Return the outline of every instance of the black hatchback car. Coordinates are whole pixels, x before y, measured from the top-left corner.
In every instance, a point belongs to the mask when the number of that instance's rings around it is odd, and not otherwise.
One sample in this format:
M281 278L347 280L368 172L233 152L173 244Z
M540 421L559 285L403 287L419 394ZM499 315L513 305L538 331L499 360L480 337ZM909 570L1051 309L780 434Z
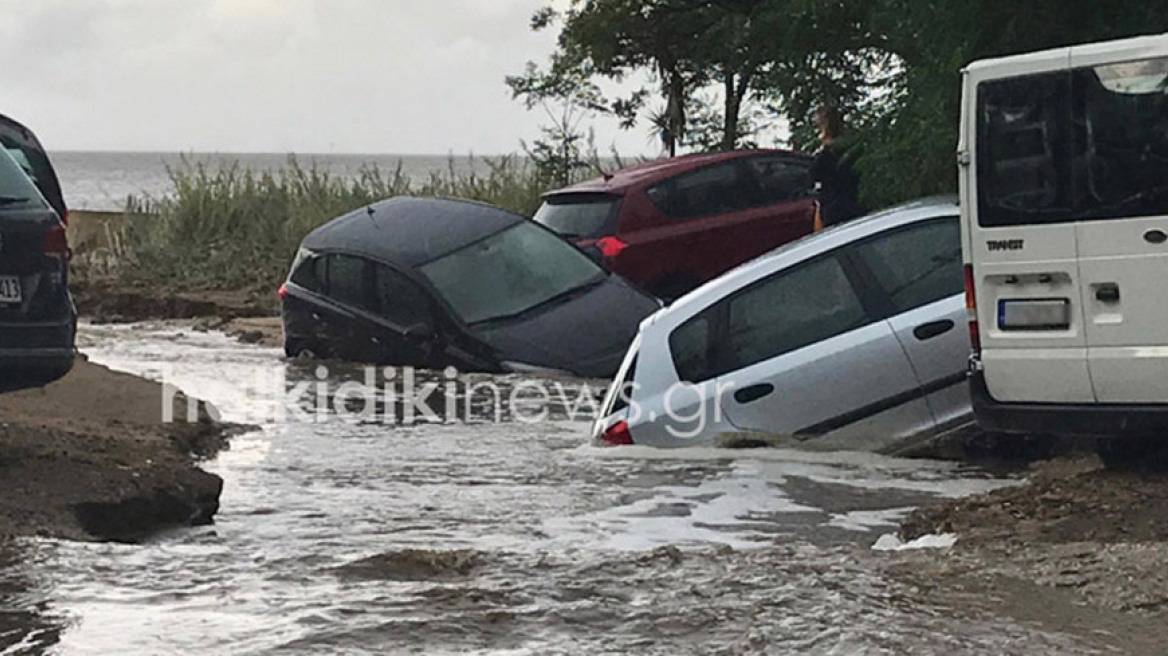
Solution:
M67 285L68 244L61 216L65 210L56 177L43 150L27 128L0 115L0 208L0 390L27 383L42 384L65 374L73 363L76 316Z
M482 203L449 199L397 197L344 215L310 233L303 241L286 282L280 288L286 354L294 356L307 354L394 365L495 372L553 370L589 377L611 377L643 319L661 306L657 300L596 264L582 252L546 228L519 215Z

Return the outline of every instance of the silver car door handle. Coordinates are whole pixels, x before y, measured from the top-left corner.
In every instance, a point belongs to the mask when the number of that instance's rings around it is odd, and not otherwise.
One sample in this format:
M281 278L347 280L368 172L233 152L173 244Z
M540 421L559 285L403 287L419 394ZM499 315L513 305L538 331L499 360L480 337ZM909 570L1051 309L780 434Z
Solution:
M747 404L765 397L774 392L775 388L773 384L767 383L762 383L743 388L735 391L733 396L736 401L741 404Z
M951 330L955 327L955 323L951 320L946 319L927 323L918 326L914 328L913 333L916 338L922 342L945 333Z

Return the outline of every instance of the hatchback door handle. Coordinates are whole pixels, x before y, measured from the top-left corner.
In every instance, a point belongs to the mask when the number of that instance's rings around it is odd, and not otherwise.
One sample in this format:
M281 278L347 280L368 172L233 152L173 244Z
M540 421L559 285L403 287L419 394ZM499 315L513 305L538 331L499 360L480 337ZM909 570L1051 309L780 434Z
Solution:
M774 392L775 388L773 384L767 383L762 383L739 389L734 392L734 399L741 404L747 404L767 396Z
M913 331L914 336L920 341L924 341L943 334L953 329L956 324L951 320L946 319L927 323L917 326Z

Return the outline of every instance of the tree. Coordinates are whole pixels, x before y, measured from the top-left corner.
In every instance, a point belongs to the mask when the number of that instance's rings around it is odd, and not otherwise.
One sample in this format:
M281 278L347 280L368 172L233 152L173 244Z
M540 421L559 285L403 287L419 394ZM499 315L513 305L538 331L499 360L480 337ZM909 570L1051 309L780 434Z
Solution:
M754 31L748 5L730 11L721 3L708 0L571 0L568 10L560 14L550 8L541 9L532 19L533 29L546 29L561 22L558 46L546 71L530 63L525 75L507 79L515 94L526 98L532 88L571 93L599 78L623 81L638 72L648 73L656 89L639 89L625 98L608 99L595 95L597 109L620 118L624 127L633 127L650 94L656 94L664 106L651 118L671 156L685 139L689 110L696 92L715 82L723 89L722 134L716 146L732 149L738 142L743 103L754 89L761 61L753 54L761 35Z

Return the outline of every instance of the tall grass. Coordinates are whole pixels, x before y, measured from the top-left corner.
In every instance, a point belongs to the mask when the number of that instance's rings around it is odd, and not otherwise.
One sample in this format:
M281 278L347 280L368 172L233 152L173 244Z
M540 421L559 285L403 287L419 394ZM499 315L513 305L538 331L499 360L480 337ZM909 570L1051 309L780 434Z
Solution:
M445 170L433 172L422 184L415 184L402 171L401 164L391 171L367 166L351 177L342 177L290 158L285 166L271 171L254 171L234 165L213 168L186 160L169 172L174 190L160 198L132 198L128 200L126 226L118 241L119 251L113 275L126 281L179 290L203 289L268 291L282 280L301 239L312 229L340 215L373 202L398 195L448 196L489 202L526 215L534 212L546 187L527 161L509 156L486 160L487 173L456 173L452 159Z

